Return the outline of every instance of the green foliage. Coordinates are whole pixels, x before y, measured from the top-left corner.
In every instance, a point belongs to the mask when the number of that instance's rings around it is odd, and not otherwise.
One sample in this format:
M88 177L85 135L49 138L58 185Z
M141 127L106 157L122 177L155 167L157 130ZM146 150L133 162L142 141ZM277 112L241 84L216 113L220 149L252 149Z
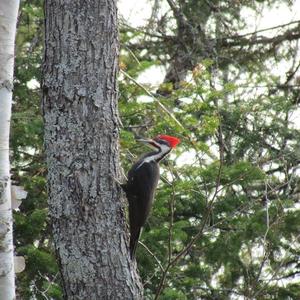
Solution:
M169 288L165 288L167 289L164 289L163 293L160 298L160 299L165 300L187 300L187 299L186 295L182 292L177 290L178 289L172 288L174 289Z
M297 299L297 295L275 279L264 284L266 276L284 277L286 281L294 277L288 273L299 273L299 260L293 245L297 245L296 237L299 230L299 213L296 204L299 199L293 191L298 191L299 175L295 173L299 154L297 150L299 131L293 127L289 117L295 108L296 97L291 88L282 91L279 87L283 78L274 73L271 66L281 60L290 60L294 52L280 48L277 53L282 56L273 57L274 52L267 52L267 46L258 50L249 49L237 52L233 49L216 49L213 57L198 60L192 70L192 78L187 82L162 82L156 99L171 111L184 128L174 123L166 113L158 108L155 101L143 103L138 98L146 93L127 79L121 79L121 96L119 106L124 126L122 130L122 143L127 146L123 153L125 171L129 168L132 155L137 156L142 152L133 140L134 135L154 136L159 133L173 134L181 138L182 142L173 154L163 165L163 174L151 216L142 234L142 241L156 257L155 259L140 244L137 251L137 259L145 287L146 299L154 299L163 272L156 259L160 261L163 268L169 267L160 299L235 299L239 298L260 299ZM231 3L223 1L204 2L198 1L185 1L179 5L196 32L197 25L203 26L209 17L212 24L218 18L220 28L229 35L239 34L239 30L247 27L247 21L241 17L240 11L246 7L256 12L260 10L260 3L251 1ZM137 43L134 37L126 40L122 58L130 65L145 59L139 50L142 43L154 61L161 56L162 48L171 59L167 61L172 65L172 57L178 57L177 46L185 42L185 51L192 61L198 54L186 35L181 37L178 26L173 32L181 42L173 42L173 48L161 38L159 50L156 39L145 33L148 42L143 43L141 32ZM200 231L200 236L183 256L173 265L169 265ZM132 74L136 80L141 73L135 66ZM219 14L210 12L212 7L223 7ZM212 25L207 25L210 37L216 34ZM276 1L263 1L267 5L273 6ZM154 91L155 87L147 86L147 90ZM300 288L298 281L294 286ZM287 263L293 261L294 265Z

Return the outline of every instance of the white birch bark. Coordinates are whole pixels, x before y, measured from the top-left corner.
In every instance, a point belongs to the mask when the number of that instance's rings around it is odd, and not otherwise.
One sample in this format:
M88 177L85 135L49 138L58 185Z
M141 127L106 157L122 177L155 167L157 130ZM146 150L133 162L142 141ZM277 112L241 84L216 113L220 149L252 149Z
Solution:
M19 5L19 0L0 0L0 300L10 300L15 298L14 262L13 246L12 223L11 192L9 153L9 139L12 97L13 79L14 57L14 49L17 17Z

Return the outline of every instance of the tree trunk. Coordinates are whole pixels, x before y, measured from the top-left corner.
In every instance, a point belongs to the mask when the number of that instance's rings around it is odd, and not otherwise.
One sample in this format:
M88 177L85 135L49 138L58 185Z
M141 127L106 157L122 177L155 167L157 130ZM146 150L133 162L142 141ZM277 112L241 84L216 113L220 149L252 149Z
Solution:
M142 299L142 286L134 264L129 258L126 223L121 189L115 180L119 172L117 90L116 76L118 67L118 41L116 1L93 0L89 1L63 1L45 0L45 49L43 95L43 109L45 125L45 143L48 167L49 213L52 221L54 241L59 261L65 295L65 299Z
M19 0L0 0L0 86L0 174L0 299L5 299L7 300L14 299L15 295L14 264L13 246L12 223L11 188L10 173L9 150L9 140L12 98L13 79L14 59L14 49L17 17L19 4Z
M9 150L9 140L12 98L13 80L14 58L14 49L17 17L19 4L19 0L0 0L0 299L10 300L15 298L14 262L13 245L12 222L11 189L10 173Z

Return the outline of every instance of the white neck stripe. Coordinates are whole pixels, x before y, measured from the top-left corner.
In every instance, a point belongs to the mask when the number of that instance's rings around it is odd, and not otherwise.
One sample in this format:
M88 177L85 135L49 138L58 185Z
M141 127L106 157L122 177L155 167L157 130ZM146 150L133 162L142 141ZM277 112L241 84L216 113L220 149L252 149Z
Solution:
M152 161L158 161L160 160L172 150L171 148L166 145L159 145L160 149L158 152L151 156L147 157L138 165L136 169L140 168L144 163L148 163Z

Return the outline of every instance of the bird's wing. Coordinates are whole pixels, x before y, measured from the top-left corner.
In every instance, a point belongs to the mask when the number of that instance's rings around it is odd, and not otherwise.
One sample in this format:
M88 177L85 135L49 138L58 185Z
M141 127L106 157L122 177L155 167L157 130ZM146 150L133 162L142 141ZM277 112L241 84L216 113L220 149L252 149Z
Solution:
M159 169L158 164L154 163L145 163L134 172L129 172L127 188L129 204L130 204L131 208L135 213L134 215L136 219L135 222L141 226L143 226L150 211L158 181L159 177Z

